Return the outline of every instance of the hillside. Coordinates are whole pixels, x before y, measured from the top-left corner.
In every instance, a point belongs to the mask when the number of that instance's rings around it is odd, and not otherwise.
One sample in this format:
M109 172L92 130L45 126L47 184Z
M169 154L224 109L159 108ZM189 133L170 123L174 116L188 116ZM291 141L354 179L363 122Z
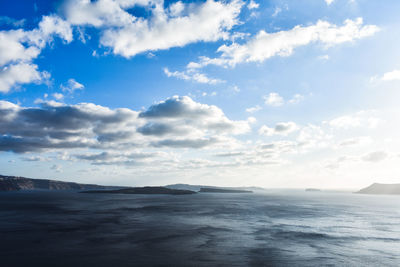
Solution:
M8 191L31 190L82 190L105 189L116 189L121 187L108 186L104 186L93 184L83 184L71 182L58 181L54 180L44 179L35 179L23 177L10 176L6 176L0 175L0 191Z
M253 193L252 191L246 190L229 189L213 188L201 188L199 192L206 193Z
M160 194L177 195L196 194L196 192L187 190L171 189L164 187L152 186L149 186L145 187L138 187L128 188L113 190L94 190L84 191L80 193L102 193L121 194Z
M357 193L364 194L396 194L394 195L400 194L400 184L385 184L375 183L371 185L358 191Z
M230 190L240 190L259 191L263 191L266 189L259 187L226 187L210 186L200 185L180 184L170 184L172 185L168 185L164 186L167 188L174 189L186 190L197 191L197 192L201 190L202 188L206 189L207 188L215 189Z

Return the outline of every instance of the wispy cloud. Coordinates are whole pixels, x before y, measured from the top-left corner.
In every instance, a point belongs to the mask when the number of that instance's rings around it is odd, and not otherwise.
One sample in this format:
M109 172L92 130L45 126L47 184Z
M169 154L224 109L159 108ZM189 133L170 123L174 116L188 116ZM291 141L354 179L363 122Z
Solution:
M246 109L246 112L250 113L254 113L262 109L262 107L258 105L257 105L253 107L251 107Z
M197 82L197 83L212 84L224 83L225 81L219 79L211 78L208 77L204 74L197 71L189 71L183 72L175 71L171 72L168 68L164 68L163 70L165 74L169 77L172 77L183 80Z
M78 90L82 90L84 89L84 85L76 81L76 80L72 78L70 79L69 79L65 85L60 85L61 90L64 92L70 93L70 94L74 93L74 91Z
M0 16L0 25L10 25L17 28L22 27L25 25L26 21L26 19L22 19L18 20L7 16Z
M217 51L222 55L216 58L201 57L199 62L190 64L191 66L202 67L209 65L229 66L233 67L237 64L247 62L262 62L272 57L277 56L285 57L291 55L295 48L315 43L321 44L326 48L336 45L348 42L374 35L375 33L379 31L379 27L372 25L363 25L363 19L359 18L354 20L349 19L345 21L343 26L338 26L322 20L313 25L307 26L298 25L290 30L272 33L268 33L262 30L246 42L242 44L234 43L230 45L225 44L219 47Z

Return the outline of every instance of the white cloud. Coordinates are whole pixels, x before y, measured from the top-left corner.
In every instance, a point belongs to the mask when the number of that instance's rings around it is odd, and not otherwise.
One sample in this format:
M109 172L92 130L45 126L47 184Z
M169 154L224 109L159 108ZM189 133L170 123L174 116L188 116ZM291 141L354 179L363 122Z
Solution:
M185 8L185 6L181 1L177 1L179 2L174 3L169 6L169 14L173 17L177 17L181 15Z
M5 31L0 31L0 68L2 69L0 75L0 92L8 92L13 88L23 84L34 82L39 83L49 78L49 72L38 72L38 66L31 62L37 58L43 48L53 40L53 36L56 35L66 42L71 42L73 38L72 34L72 30L69 24L58 16L52 15L43 17L37 28L29 31L25 31L21 29Z
M318 57L318 59L322 60L326 60L325 61L330 59L330 56L328 55L322 55Z
M373 128L377 127L381 120L377 117L374 111L360 111L358 112L353 114L341 116L324 123L328 123L331 127L336 128L347 129L359 127Z
M287 101L281 96L280 97L279 93L273 92L268 95L263 97L266 105L277 107L284 105L285 103L292 104L297 104L304 100L304 96L300 94L297 94L293 95L293 97Z
M34 40L39 43L44 41L48 42L51 41L52 35L57 35L63 40L68 43L73 40L72 28L68 22L55 15L49 16L44 16L39 24L39 29L30 32L32 42ZM36 41L35 39L36 36Z
M282 9L280 7L276 7L273 14L272 13L272 17L276 17L278 14L282 12Z
M361 162L376 163L381 162L387 159L391 155L385 151L376 151L368 153L367 153L363 155L351 156L341 156L336 159L337 160L331 161L325 166L325 167L329 169L337 169L343 165L345 164L352 163L363 163Z
M17 86L23 84L34 82L39 83L45 79L49 76L47 72L40 72L37 70L38 66L34 64L22 63L13 64L3 68L0 72L0 92L5 93L9 92L12 88Z
M64 97L64 95L60 93L53 93L53 97L57 100L62 100Z
M387 81L400 80L400 70L393 70L393 71L385 73L382 77L383 82L384 81Z
M251 113L257 112L258 111L262 109L262 107L258 105L257 105L253 107L251 107L246 109L246 112Z
M276 107L281 106L284 104L284 99L278 93L274 92L273 92L268 95L269 96L264 96L265 104L267 105Z
M3 66L12 62L25 61L25 62L30 61L38 56L40 52L41 48L35 45L31 45L26 47L23 43L23 40L27 37L27 33L21 30L14 30L10 31L0 31L0 65Z
M39 24L38 28L29 31L19 30L0 31L0 65L4 65L17 62L29 62L38 56L47 43L52 41L53 35L57 35L67 42L71 42L73 38L72 35L72 30L67 22L56 16L52 15L53 16L44 16Z
M292 104L296 104L299 103L304 100L304 96L300 94L296 94L292 97L293 98L289 100L288 103Z
M181 47L191 43L202 41L216 41L220 39L228 39L230 29L238 23L238 17L243 3L237 0L226 3L210 0L200 4L184 4L180 2L172 4L165 10L163 1L123 1L101 0L96 1L78 0L71 0L66 6L66 15L70 23L74 25L84 25L93 26L101 29L100 44L106 47L110 47L114 53L128 58L143 52L167 49L174 47ZM137 5L145 6L150 12L150 16L146 18L133 16L126 10Z
M369 162L378 162L382 161L388 157L388 154L384 151L376 151L367 154L362 157L362 160Z
M231 87L232 89L235 93L239 93L241 90L237 85L233 85L235 86Z
M67 18L70 23L74 25L88 25L96 27L102 27L111 26L122 27L129 24L134 22L136 18L124 10L123 7L127 8L135 4L129 5L130 4L123 5L123 2L119 1L107 0L90 1L88 0L70 0L65 6L65 10ZM144 5L150 4L150 1L142 1ZM126 1L126 3L133 3L136 1Z
M328 162L325 166L325 168L333 170L336 169L340 168L343 165L351 162L356 163L360 161L360 157L358 156L341 156L339 157L332 161L332 160Z
M199 83L212 84L224 83L225 81L218 79L210 78L208 77L204 74L197 71L188 71L184 72L176 71L171 72L168 68L164 68L163 70L165 74L169 77L174 77L178 79L197 82Z
M53 164L51 168L49 169L53 170L54 170L54 171L59 173L63 171L62 168L62 166L58 164Z
M76 81L76 80L72 78L68 80L66 85L60 85L60 89L61 88L63 92L67 92L71 94L75 92L74 91L78 90L82 90L84 89L84 85Z
M297 137L298 144L303 148L309 149L312 148L316 148L327 147L331 146L331 140L333 139L333 135L326 133L322 127L317 125L311 124L306 125L308 126L303 127L300 131L298 136Z
M271 128L265 125L264 125L259 129L258 133L261 135L270 136L277 135L281 135L286 136L291 133L294 132L299 129L299 128L296 123L292 122L279 122L281 123L277 123L274 128Z
M332 4L334 1L335 0L325 0L325 1L328 6Z
M248 117L247 120L249 124L253 124L257 122L257 119L256 118L251 116L252 117Z
M259 8L259 4L254 1L255 0L250 0L250 1L247 6L248 10L249 8L250 10Z
M218 93L214 91L210 93L204 92L202 92L201 95L202 97L211 96L216 96L217 94Z
M338 145L341 147L355 146L360 145L364 145L371 144L373 140L372 139L371 137L367 136L363 136L359 137L354 137L350 138L340 141Z
M330 126L337 128L348 128L357 127L361 125L361 119L357 116L346 115L334 119L329 122Z
M355 20L345 20L343 26L338 26L325 21L320 20L316 24L308 26L303 26L299 25L289 30L272 33L268 33L262 30L255 36L243 44L234 43L230 45L223 45L218 48L217 52L221 53L220 58L215 58L201 57L196 66L197 68L206 66L212 64L222 66L234 66L239 63L248 62L262 62L272 57L277 56L285 57L291 55L295 48L313 43L321 44L326 48L336 45L348 42L374 35L380 29L374 25L363 25L363 18L358 18Z

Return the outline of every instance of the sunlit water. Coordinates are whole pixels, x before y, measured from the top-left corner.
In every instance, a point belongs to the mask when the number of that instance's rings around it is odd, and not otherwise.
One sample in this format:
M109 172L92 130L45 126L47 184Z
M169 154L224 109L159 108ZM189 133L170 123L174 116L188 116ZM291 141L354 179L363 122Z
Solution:
M171 196L92 194L81 194L73 192L19 192L15 193L0 193L0 266L202 266L400 266L400 196L376 196L345 193L299 192L273 192L266 194L214 194L206 193L193 195Z

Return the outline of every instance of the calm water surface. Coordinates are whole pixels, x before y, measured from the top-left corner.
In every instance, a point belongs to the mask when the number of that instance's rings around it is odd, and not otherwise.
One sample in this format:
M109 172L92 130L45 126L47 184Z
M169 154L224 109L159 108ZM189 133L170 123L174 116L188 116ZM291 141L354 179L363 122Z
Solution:
M271 192L267 194L203 194L176 196L124 195L100 194L81 194L74 192L17 192L13 193L0 193L0 266L203 266L400 266L400 196L375 196L340 193L304 192Z

